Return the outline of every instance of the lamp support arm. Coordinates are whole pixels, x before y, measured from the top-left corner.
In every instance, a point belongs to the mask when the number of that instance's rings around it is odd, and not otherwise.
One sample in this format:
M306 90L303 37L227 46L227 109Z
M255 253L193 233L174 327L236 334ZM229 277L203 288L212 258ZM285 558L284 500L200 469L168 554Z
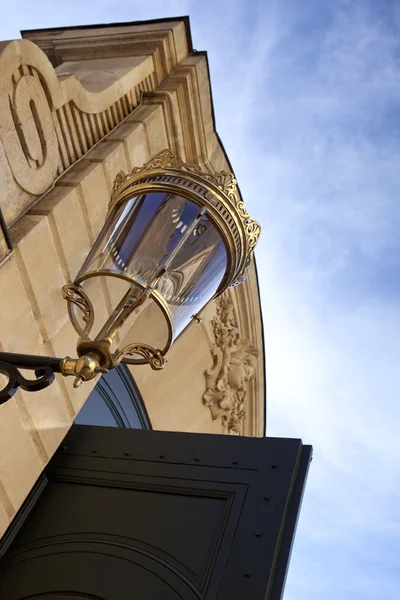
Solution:
M60 373L65 376L71 375L76 377L74 387L77 387L82 381L86 381L93 378L101 371L99 363L95 356L85 355L75 359L69 357L61 358L23 354L0 352L0 374L4 375L7 381L0 390L0 405L11 399L19 388L28 392L32 392L41 390L49 386L55 379L54 373ZM35 372L36 379L27 379L21 374L20 370L31 370Z
M53 372L62 372L62 364L65 359L52 357L13 353L0 352L0 362L3 362L11 364L17 368L31 370L35 370L39 368L47 367L51 368Z

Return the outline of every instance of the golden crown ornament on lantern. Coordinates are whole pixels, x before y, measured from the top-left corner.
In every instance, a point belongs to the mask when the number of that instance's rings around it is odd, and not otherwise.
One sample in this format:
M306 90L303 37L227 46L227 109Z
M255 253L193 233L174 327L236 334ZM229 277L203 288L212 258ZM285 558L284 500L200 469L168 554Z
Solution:
M244 203L240 197L235 176L232 172L222 171L212 174L202 170L197 166L187 164L180 160L170 149L165 149L157 154L141 167L135 167L129 175L122 171L118 173L114 181L112 194L109 206L109 210L124 199L127 191L146 183L167 183L172 189L179 188L198 195L198 200L209 203L208 209L218 220L225 219L231 230L231 237L227 236L227 242L234 251L238 254L235 274L227 287L236 285L245 280L245 271L251 261L254 249L260 236L261 228L260 224L248 214ZM239 244L239 239L242 248L238 248Z

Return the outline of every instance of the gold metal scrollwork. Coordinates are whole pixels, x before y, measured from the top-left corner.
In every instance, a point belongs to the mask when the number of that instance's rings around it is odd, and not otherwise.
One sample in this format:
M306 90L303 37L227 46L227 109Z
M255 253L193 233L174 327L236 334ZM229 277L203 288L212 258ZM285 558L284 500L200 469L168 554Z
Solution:
M106 372L111 368L116 367L121 361L130 364L140 364L147 363L155 370L160 370L164 367L165 359L161 350L155 349L147 344L135 343L128 345L118 352L111 354L109 348L110 340L90 341L89 334L93 326L94 318L94 311L93 306L89 298L79 285L73 283L69 283L62 288L63 297L67 300L69 316L74 327L81 339L78 349L78 353L81 348L81 354L87 354L91 352L102 357L101 367L103 367L102 372ZM82 318L86 325L83 329L79 323L74 310L74 305L78 307L83 313ZM142 357L138 359L130 358L135 356Z
M91 302L87 294L83 291L81 287L73 283L70 283L63 286L62 290L63 298L67 300L68 304L68 311L70 319L76 331L83 340L89 340L89 334L92 328L94 321L94 310ZM76 305L83 313L82 318L86 325L83 330L79 323L72 305Z
M153 370L159 370L163 369L165 363L165 359L160 350L152 348L152 347L146 344L137 343L133 343L124 348L115 356L112 358L116 366L120 361L130 364L135 364L136 360L130 360L128 356L133 356L137 355L143 357Z
M124 171L120 170L117 174L114 181L113 185L112 194L115 194L120 186L127 180L128 176ZM110 202L111 204L111 199Z

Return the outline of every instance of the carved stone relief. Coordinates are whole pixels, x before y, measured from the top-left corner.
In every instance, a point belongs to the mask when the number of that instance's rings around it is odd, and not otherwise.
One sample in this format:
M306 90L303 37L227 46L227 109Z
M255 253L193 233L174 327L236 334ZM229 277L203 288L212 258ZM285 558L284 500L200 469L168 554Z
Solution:
M232 300L228 294L224 294L216 300L217 308L217 315L211 322L212 334L214 341L212 353L214 360L213 366L205 372L206 382L206 390L203 396L203 403L209 407L213 420L221 419L223 430L227 434L240 435L242 423L246 415L246 399L248 383L255 375L259 351L250 340L241 338L234 312Z
M56 178L127 117L139 103L142 92L152 90L154 86L151 57L132 57L131 71L127 66L127 57L124 63L125 73L123 80L124 85L117 81L105 88L95 92L85 89L75 75L61 80L45 55L39 47L27 40L19 40L9 43L0 54L0 140L14 180L22 191L35 196L42 194L50 188ZM6 220L10 223L18 214L13 213L13 207L6 204ZM112 63L118 71L118 58ZM22 210L17 202L15 209Z
M8 107L6 97L2 96L3 132L6 127L9 132L2 139L5 151L15 179L21 188L30 194L40 194L51 184L57 173L59 158L57 135L52 115L51 101L46 83L37 70L26 65L20 65L11 75L11 83L8 95Z

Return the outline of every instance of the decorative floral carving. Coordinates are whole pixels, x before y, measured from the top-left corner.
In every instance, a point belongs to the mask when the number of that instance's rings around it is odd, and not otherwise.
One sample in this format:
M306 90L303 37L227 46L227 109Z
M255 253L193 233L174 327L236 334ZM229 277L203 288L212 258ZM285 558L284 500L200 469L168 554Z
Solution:
M217 299L217 316L212 320L211 325L215 343L212 351L214 360L213 366L205 372L206 382L206 391L203 395L203 403L208 406L214 420L220 418L225 432L234 435L239 435L242 423L246 415L245 407L248 382L254 378L259 353L250 340L242 339L235 319L233 306L231 298L226 294Z

